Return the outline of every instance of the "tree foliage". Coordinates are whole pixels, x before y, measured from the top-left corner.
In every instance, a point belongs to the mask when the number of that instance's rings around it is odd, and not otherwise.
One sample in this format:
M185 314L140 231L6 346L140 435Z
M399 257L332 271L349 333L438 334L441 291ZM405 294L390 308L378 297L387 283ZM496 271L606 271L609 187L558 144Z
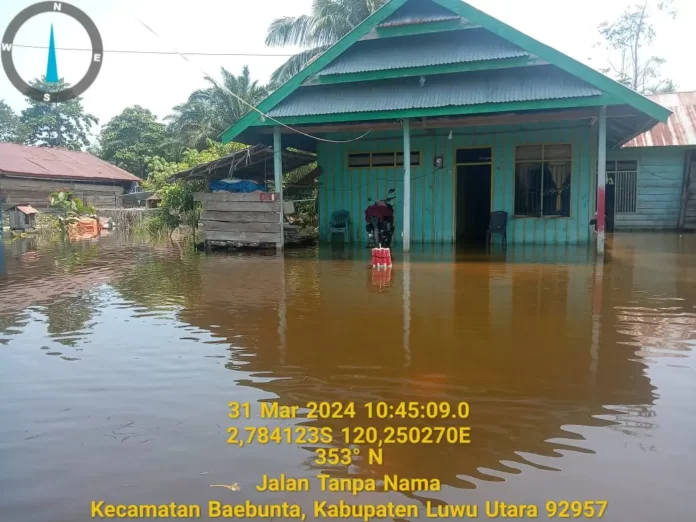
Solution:
M0 99L0 142L21 143L25 140L25 131L22 125L19 117L5 101Z
M27 98L28 107L22 111L20 120L27 134L24 143L30 145L45 147L61 147L73 150L81 150L89 145L88 135L92 126L98 124L98 119L91 114L87 113L82 105L82 99L78 97L69 101L61 103L46 103ZM47 84L44 77L31 81L30 84L34 87L47 92L53 92L63 90L71 86L62 79L56 84Z
M384 4L387 0L313 0L311 15L303 15L296 17L286 17L275 19L269 27L265 43L272 47L298 46L305 49L291 58L271 75L271 85L274 89L288 80L323 52L342 38Z
M207 143L207 148L203 150L187 149L184 153L180 162L170 162L160 157L152 158L149 165L149 178L142 184L147 191L154 191L161 197L161 202L155 216L148 221L146 226L151 233L156 234L166 231L172 231L181 225L194 225L198 219L198 212L193 198L195 193L203 190L203 183L199 181L170 181L171 176L177 173L208 162L215 161L247 146L232 142L224 145L209 139Z
M643 4L637 4L626 9L620 17L613 22L604 22L598 28L607 48L612 51L613 57L609 59L609 67L602 69L603 73L613 76L617 81L642 94L653 94L676 91L677 85L670 79L661 78L660 66L665 63L665 59L651 54L650 49L656 37L656 33L652 20L659 15L675 18L676 12L673 7L673 0L644 0Z
M267 89L256 81L251 80L249 68L245 65L241 75L236 76L224 68L221 68L221 80L215 80L209 77L204 78L211 86L193 92L185 103L173 107L173 113L166 118L169 123L169 131L179 138L179 142L185 147L201 149L206 147L207 140L215 139L230 126L243 117L250 109L249 105L255 106L263 100L268 94ZM241 102L240 98L247 103Z
M142 178L147 178L147 165L153 156L162 155L167 143L167 134L165 125L157 121L157 117L150 111L138 105L124 109L119 115L113 118L102 128L99 139L101 150L100 158L115 164L125 170Z
M96 210L94 206L84 204L80 198L74 196L71 191L58 191L50 194L50 207L59 209L63 211L64 216L92 215L96 214Z

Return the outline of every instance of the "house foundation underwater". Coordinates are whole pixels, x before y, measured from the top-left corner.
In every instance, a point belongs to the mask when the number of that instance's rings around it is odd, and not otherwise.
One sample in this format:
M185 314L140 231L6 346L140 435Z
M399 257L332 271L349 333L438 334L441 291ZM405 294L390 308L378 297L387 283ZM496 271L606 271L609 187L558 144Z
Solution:
M485 240L492 212L507 212L507 243L554 244L580 244L592 241L595 226L590 224L597 212L597 247L601 253L604 243L604 213L607 154L670 116L668 109L459 0L390 0L339 42L323 53L223 134L223 141L273 144L279 153L287 147L315 153L320 170L318 203L320 237L327 242L333 213L347 210L351 219L348 237L351 242L366 242L364 212L369 200L383 200L391 188L396 189L395 214L396 240L407 252L412 242L473 242ZM277 182L283 166L276 160Z

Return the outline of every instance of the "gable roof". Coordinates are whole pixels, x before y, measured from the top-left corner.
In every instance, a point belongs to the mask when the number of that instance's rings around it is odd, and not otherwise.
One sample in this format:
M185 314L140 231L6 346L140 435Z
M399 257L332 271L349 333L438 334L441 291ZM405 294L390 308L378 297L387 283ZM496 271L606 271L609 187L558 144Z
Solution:
M390 0L330 48L285 83L256 106L263 114L274 107L301 85L303 81L320 70L380 23L400 7L405 4L407 0ZM261 117L257 112L252 110L224 132L221 136L223 142L228 142L254 123Z
M653 101L665 107L669 108L672 112L667 122L659 123L649 130L626 143L623 148L640 147L691 146L696 146L696 91L661 94L647 96Z
M413 6L420 5L438 6L462 18L468 23L475 24L527 52L546 61L605 93L610 97L614 105L626 104L650 118L649 125L653 125L657 121L666 121L670 112L663 107L587 66L536 40L459 0L408 0L408 4ZM319 74L353 46L362 38L385 21L398 10L407 4L407 0L390 0L342 39L321 55L258 105L259 111L268 114L302 86L303 82L312 76ZM223 142L231 141L249 127L258 123L263 118L255 111L251 111L221 135ZM418 18L411 14L407 24L422 23ZM598 100L598 104L610 104L605 100ZM423 22L432 22L426 16ZM433 16L443 16L441 12Z
M104 181L137 182L141 179L111 164L93 156L89 153L56 148L48 148L28 146L6 143L0 143L0 175L9 175L36 178L89 181Z
M460 17L448 9L431 2L421 4L421 5L411 2L407 2L384 20L378 27L394 27L398 26L459 19Z

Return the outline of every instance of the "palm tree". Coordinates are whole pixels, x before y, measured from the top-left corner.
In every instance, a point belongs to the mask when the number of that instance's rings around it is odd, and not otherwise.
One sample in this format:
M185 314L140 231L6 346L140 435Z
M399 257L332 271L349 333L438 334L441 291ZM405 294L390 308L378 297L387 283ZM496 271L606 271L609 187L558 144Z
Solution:
M222 82L217 82L209 77L204 78L211 86L204 89L198 89L191 94L186 102L173 107L173 113L164 119L169 122L169 130L177 139L183 147L191 147L201 149L206 147L207 139L215 139L231 125L243 117L249 111L249 106L242 102L237 97L241 98L249 104L255 106L267 96L268 92L265 86L259 85L257 81L251 81L249 69L246 65L241 74L237 77L222 66L221 71Z
M291 58L272 74L270 84L274 89L296 74L310 62L342 38L385 3L387 0L313 0L312 15L302 15L298 17L286 17L275 19L269 27L265 43L272 47L283 47L291 44L306 49Z

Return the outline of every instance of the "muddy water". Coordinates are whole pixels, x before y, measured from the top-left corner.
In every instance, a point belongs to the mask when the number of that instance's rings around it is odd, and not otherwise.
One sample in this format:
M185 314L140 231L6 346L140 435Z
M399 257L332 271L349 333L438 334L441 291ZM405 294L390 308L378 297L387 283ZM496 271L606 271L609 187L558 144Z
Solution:
M179 243L139 244L116 238L75 245L5 242L0 281L0 520L12 522L91 520L90 501L103 500L108 504L201 504L205 521L207 502L271 504L286 502L300 505L308 520L315 520L314 501L418 506L421 519L426 519L426 505L478 505L481 520L486 500L539 506L542 520L547 500L607 500L606 521L693 521L696 474L696 236L628 235L614 238L604 266L596 267L591 251L581 248L516 247L490 255L417 245L407 259L397 252L391 273L371 271L365 250L323 248L288 252L283 261L274 256L198 256ZM336 433L350 426L471 426L471 444L384 444L382 464L368 462L368 444L350 446L360 452L349 465L317 465L314 443L227 445L229 427L328 426ZM258 418L261 400L293 405L324 401L367 402L469 403L469 419L414 420L349 418L325 420ZM342 493L321 491L316 475L322 471L335 477L380 478L386 475L439 480L440 491ZM258 492L263 475L312 478L309 492ZM228 402L249 402L253 419L231 420Z

